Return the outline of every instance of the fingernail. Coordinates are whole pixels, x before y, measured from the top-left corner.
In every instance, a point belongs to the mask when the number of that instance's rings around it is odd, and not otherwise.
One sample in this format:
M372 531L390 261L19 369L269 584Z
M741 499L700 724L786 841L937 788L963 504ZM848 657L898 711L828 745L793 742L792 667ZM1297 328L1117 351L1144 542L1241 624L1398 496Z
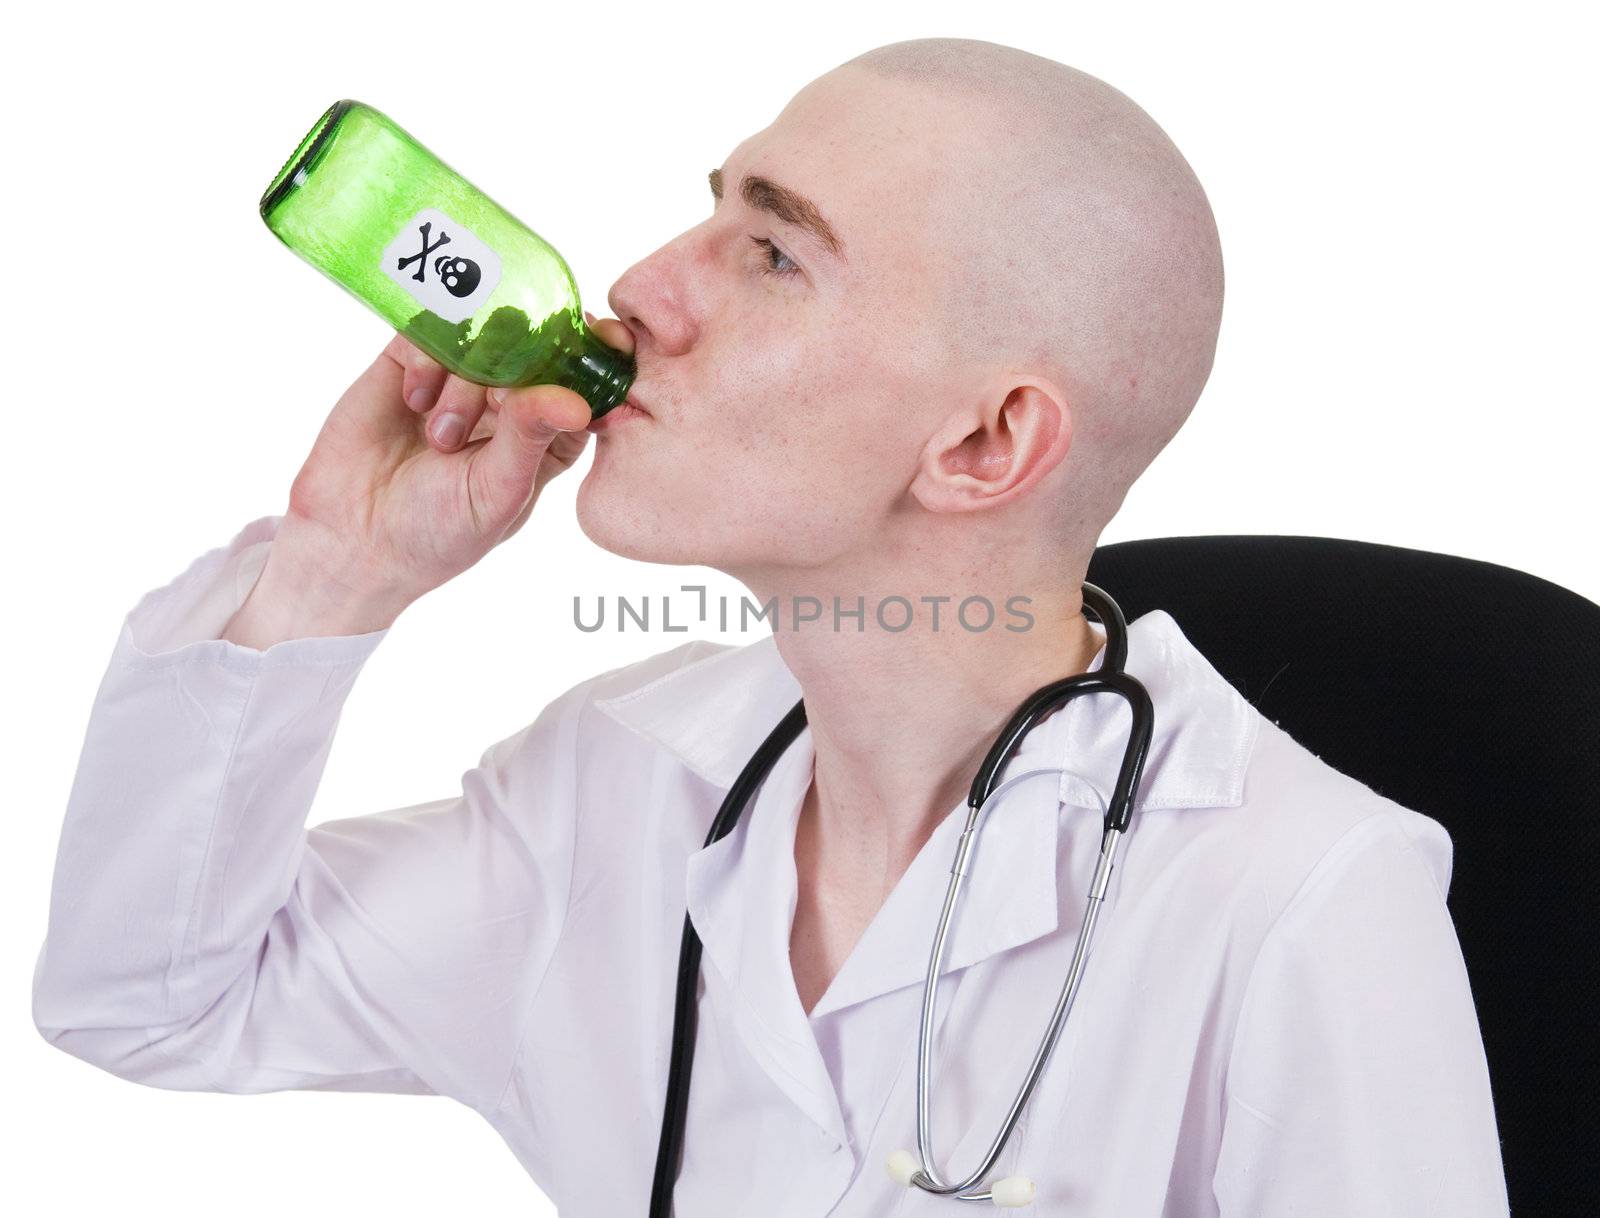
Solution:
M464 430L463 421L458 415L446 413L434 421L431 427L431 433L435 441L442 447L453 447L460 439Z
M435 391L431 386L425 385L415 386L407 400L411 408L418 411L425 411L433 406L435 395Z
M501 406L505 405L506 396L508 391L505 387L491 387L488 391L488 396L496 405Z

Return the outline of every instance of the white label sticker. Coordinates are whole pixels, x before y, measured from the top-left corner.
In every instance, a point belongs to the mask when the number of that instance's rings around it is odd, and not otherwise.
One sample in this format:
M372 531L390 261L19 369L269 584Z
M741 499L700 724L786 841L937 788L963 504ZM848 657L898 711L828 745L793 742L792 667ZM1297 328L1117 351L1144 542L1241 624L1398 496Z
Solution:
M502 268L497 254L468 229L433 207L419 211L388 245L381 256L384 273L428 309L451 323L458 323L474 314L498 285Z

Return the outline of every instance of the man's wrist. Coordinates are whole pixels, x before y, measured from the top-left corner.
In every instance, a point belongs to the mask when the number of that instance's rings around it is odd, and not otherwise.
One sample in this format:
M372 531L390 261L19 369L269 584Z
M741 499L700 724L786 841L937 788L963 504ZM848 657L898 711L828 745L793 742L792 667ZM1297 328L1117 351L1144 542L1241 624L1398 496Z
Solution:
M298 638L358 635L389 628L409 602L398 595L357 585L328 565L303 560L277 549L277 541L252 591L222 631L221 639L262 651L278 642Z

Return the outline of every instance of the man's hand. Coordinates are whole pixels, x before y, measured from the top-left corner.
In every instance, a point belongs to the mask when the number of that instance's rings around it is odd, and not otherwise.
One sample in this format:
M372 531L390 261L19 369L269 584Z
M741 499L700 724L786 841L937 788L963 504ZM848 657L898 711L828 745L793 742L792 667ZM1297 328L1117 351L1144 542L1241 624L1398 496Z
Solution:
M257 648L296 634L362 633L386 627L413 601L466 570L523 526L544 484L574 463L587 442L591 410L582 395L556 384L492 390L453 375L398 333L336 403L291 487L289 504L259 581L222 637ZM600 339L629 354L635 349L632 333L621 321L587 316Z

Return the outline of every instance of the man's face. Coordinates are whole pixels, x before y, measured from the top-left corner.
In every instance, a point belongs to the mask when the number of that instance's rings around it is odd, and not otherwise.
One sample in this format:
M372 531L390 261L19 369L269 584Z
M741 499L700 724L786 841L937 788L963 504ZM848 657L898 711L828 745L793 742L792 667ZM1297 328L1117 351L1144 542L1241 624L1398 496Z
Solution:
M935 300L946 289L949 262L941 257L940 179L959 170L959 116L926 94L849 70L822 77L799 94L771 126L740 143L721 166L721 197L708 218L630 268L608 294L611 310L635 332L638 377L632 394L651 416L619 420L596 435L594 462L577 495L580 525L591 539L613 552L649 561L707 565L735 574L861 558L880 536L886 515L906 504L905 491L942 406L959 393L959 355L937 339ZM740 186L747 176L765 178L812 201L842 248L836 253L804 225L753 205Z

